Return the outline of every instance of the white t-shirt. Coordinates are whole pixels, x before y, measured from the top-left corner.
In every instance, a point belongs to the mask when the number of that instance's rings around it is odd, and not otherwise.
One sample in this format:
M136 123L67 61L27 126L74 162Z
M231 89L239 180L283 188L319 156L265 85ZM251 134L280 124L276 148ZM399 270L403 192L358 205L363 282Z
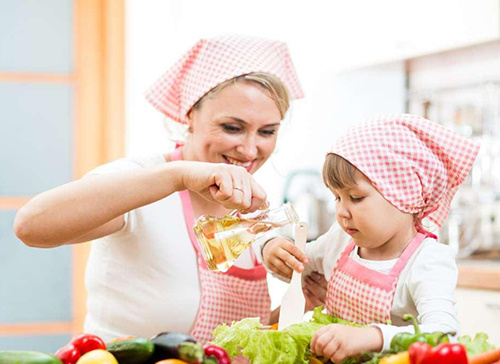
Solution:
M188 234L179 194L175 193L163 199L131 211L125 214L125 224L121 230L105 237L92 242L85 278L88 295L85 325L84 331L101 336L106 341L119 337L133 335L147 338L164 331L189 333L194 325L200 301L200 288L196 255ZM156 155L147 158L123 159L98 167L88 174L104 174L147 167L165 163L163 155ZM254 264L248 249L240 257L234 265L244 268L251 268Z
M397 285L391 313L392 325L376 324L382 332L384 341L383 350L389 350L391 339L399 332L414 332L413 327L403 320L403 314L413 314L419 320L422 332L459 332L459 324L455 308L454 294L458 277L458 270L453 253L449 246L442 244L431 238L426 238L410 259L400 275ZM344 233L336 222L327 232L316 240L306 245L306 255L312 260L306 267L306 272L316 271L324 275L329 280L338 259L341 253L350 241L350 236ZM398 260L375 261L359 258L357 247L349 256L368 268L387 274Z

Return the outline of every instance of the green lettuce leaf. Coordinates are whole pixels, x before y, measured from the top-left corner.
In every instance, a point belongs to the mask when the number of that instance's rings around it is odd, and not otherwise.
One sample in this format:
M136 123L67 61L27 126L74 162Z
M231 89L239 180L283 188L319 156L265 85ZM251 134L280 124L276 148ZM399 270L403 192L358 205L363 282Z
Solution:
M319 306L314 308L312 317L311 322L313 322L325 325L332 324L341 324L350 326L361 327L366 327L369 325L364 325L355 323L338 318L332 316L327 313L323 312L323 306Z
M343 320L334 317L322 312L323 307L315 307L313 317L310 321L292 325L282 331L270 330L263 330L258 318L247 318L235 323L230 326L223 324L216 328L213 333L214 339L213 343L226 349L229 355L233 357L241 354L250 359L253 364L277 364L281 363L294 364L307 364L311 356L310 343L313 335L319 328L332 323L336 323L357 326L362 326Z
M477 333L473 339L468 335L461 336L457 338L458 342L462 344L466 347L467 353L471 356L494 349L494 345L488 343L488 334L480 332L482 333Z
M302 364L307 364L305 357L305 348L301 345L297 343L287 331L263 330L258 318L247 318L228 326L224 324L216 328L213 333L214 339L213 343L226 349L229 355L233 357L241 354L250 359L253 364L285 363Z

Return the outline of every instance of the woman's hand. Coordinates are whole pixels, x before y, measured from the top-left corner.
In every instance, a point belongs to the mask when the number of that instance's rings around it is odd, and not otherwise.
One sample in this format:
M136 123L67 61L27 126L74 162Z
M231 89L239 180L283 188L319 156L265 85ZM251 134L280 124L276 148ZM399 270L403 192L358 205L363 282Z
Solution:
M363 328L337 324L331 324L321 328L314 334L310 345L312 352L319 356L330 359L333 363L338 363L347 357L355 356L364 351L380 351L383 344L382 332L377 327L369 327Z
M262 258L267 267L273 272L283 277L291 279L293 269L301 273L304 269L303 264L309 263L309 258L299 249L295 245L291 240L283 237L277 237L267 242L262 251Z
M306 312L312 310L318 306L325 306L326 296L328 283L324 275L320 274L316 272L312 272L311 274L302 277L302 287L304 295L306 299Z
M243 167L226 164L222 164L198 162L180 162L182 165L182 189L188 189L199 194L208 201L217 202L229 209L240 209L248 212L252 212L262 207L266 203L267 195L263 189Z

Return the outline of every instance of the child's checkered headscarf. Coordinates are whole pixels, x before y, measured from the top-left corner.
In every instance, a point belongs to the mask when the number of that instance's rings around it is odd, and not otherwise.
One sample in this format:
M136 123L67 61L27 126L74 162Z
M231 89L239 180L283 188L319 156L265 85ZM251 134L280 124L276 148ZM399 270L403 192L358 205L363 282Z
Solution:
M383 115L350 130L337 141L330 151L346 159L364 174L390 203L403 212L416 213L428 218L440 227L448 215L451 201L460 185L469 173L479 150L478 144L438 124L414 115L401 114L399 115Z

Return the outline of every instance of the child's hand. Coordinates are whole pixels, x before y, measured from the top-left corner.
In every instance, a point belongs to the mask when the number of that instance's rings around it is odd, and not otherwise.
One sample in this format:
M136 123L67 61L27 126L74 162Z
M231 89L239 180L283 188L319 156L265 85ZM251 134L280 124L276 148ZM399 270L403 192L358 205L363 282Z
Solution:
M382 348L383 340L381 331L375 327L368 327L364 328L349 326L338 324L332 324L323 327L316 332L313 337L310 345L311 349L315 354L330 359L333 363L338 363L347 357L355 356L365 351L380 351Z
M309 258L302 253L294 244L293 242L286 238L282 237L277 237L266 243L262 251L262 258L267 267L273 272L286 278L291 278L293 270L294 269L298 272L302 272L304 269L303 263L309 263Z

